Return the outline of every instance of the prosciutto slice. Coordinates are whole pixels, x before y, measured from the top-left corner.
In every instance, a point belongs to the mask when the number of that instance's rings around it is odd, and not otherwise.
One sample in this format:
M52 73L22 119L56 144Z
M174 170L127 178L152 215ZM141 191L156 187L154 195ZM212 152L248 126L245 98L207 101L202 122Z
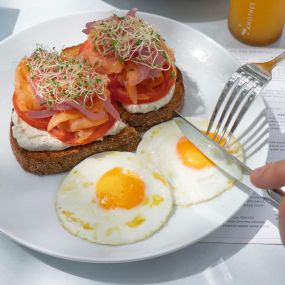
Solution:
M29 111L27 112L29 117L36 119L42 118L46 118L51 117L54 115L54 111L46 109L45 110L33 111Z
M105 117L105 112L103 111L99 111L98 113L94 113L86 109L79 104L74 102L69 102L65 103L76 109L81 113L87 117L92 120L99 120Z
M119 113L110 101L106 100L108 101L104 101L104 103L103 103L105 108L110 115L115 119L118 120L120 119L120 115Z
M85 34L88 35L90 32L92 28L96 21L91 21L93 22L89 22L85 24L85 28L81 31Z
M134 17L136 16L136 13L138 9L136 8L132 8L132 9L128 11L127 16Z

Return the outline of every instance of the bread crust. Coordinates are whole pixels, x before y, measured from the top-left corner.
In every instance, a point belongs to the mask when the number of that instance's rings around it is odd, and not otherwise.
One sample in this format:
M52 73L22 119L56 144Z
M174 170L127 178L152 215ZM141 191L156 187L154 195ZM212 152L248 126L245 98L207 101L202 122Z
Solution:
M14 154L17 160L24 170L25 170L38 175L43 175L59 173L71 170L78 163L89 156L94 154L106 151L135 151L141 139L141 134L131 127L126 127L119 133L115 135L111 135L104 137L102 141L96 141L85 145L75 146L64 150L56 151L28 151L19 146L18 141L13 137L12 128L13 124L11 121L10 130L10 143Z
M79 44L77 45L65 48L61 51L61 54L63 57L70 58L76 57L78 55L81 44Z

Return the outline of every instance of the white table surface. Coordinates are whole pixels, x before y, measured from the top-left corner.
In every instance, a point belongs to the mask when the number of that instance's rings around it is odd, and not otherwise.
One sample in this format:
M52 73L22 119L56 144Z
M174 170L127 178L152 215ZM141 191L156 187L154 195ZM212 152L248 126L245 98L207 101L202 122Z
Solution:
M89 264L67 261L40 254L27 249L15 243L0 233L0 284L18 285L27 284L31 285L46 284L58 285L65 284L73 285L102 284L205 284L213 285L228 284L285 284L285 248L280 245L257 245L206 243L199 243L175 253L151 260L121 264ZM227 28L227 22L228 0L107 0L103 1L97 0L0 0L0 40L27 27L48 19L71 13L90 10L109 10L114 7L125 9L136 6L140 10L173 18L197 29L208 35L227 48L236 47L247 47L232 37ZM280 40L269 47L285 47L285 32Z

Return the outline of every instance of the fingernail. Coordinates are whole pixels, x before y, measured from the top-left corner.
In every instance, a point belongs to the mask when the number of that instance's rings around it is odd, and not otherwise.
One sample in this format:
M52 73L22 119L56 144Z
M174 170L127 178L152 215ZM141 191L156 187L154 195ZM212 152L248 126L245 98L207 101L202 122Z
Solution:
M262 166L262 167L257 168L254 170L254 174L258 176L262 176L262 175L264 172L266 168L266 166Z

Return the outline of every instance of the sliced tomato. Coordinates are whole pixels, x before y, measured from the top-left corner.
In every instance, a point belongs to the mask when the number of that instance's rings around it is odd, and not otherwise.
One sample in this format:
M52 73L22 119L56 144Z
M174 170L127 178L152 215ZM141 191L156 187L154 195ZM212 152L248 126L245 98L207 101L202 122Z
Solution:
M114 125L115 121L115 119L110 119L110 120L103 124L99 126L94 128L93 134L85 140L83 144L86 144L94 141L99 138L104 136L107 131Z
M68 144L70 141L70 144L72 144L71 141L75 140L74 139L74 133L65 131L65 130L57 128L55 128L50 131L49 130L49 134L63 142Z
M22 111L19 106L18 103L18 97L16 92L14 92L13 99L13 103L15 112L19 115L18 116L28 124L33 127L38 128L36 129L46 130L50 119L50 117L37 119L33 118L32 118L28 115L28 111Z
M160 75L154 79L149 78L136 85L137 99L137 104L145 104L149 103L154 102L164 97L170 90L173 85L176 81L176 76L173 76L174 70L173 69L166 71L162 71ZM111 94L112 98L122 103L127 104L134 104L134 100L133 100L128 92L129 90L125 88L126 87L121 84L121 80L117 74L109 75L110 82L108 88Z

